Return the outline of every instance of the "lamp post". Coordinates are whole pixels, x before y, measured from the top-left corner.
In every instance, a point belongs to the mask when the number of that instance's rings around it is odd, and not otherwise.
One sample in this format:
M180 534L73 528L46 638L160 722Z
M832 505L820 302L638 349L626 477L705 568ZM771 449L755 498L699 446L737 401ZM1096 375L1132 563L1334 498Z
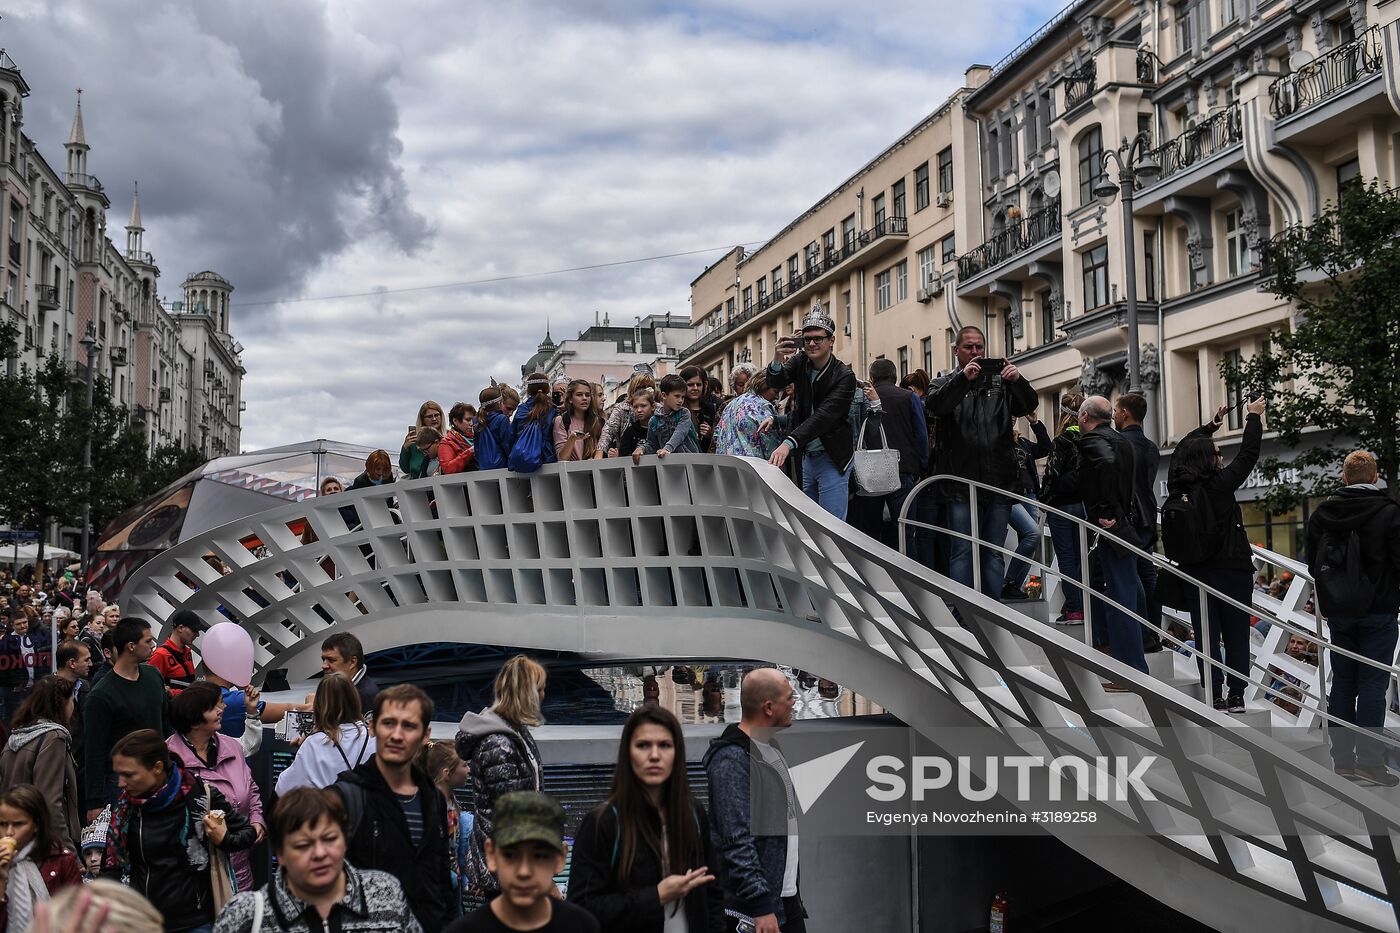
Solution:
M86 583L88 570L90 539L90 502L92 486L91 475L92 429L91 411L93 403L95 358L102 345L96 335L94 325L90 320L87 325L86 332L80 343L86 352L87 363L86 376L86 403L89 414L86 425L83 463L85 484L84 491L81 536L81 579Z
M1124 249L1126 273L1128 392L1141 394L1140 365L1140 349L1138 328L1136 274L1136 245L1133 218L1133 197L1137 180L1151 181L1160 175L1161 168L1149 151L1151 139L1147 131L1139 132L1131 142L1125 137L1117 150L1109 150L1104 153L1103 162L1104 171L1093 191L1103 205L1110 204L1115 196L1121 195L1122 200L1125 243ZM1117 165L1118 179L1115 183L1107 174L1110 163Z

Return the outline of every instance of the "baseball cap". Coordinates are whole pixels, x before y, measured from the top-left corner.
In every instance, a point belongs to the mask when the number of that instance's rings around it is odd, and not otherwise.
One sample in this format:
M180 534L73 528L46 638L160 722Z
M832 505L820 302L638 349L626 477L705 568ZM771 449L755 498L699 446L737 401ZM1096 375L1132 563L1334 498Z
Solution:
M537 791L518 791L505 794L497 799L493 814L492 842L499 849L531 841L543 843L562 853L565 849L563 838L565 813L561 805L548 795Z
M211 626L192 610L183 608L175 611L169 619L169 624L172 630L178 626L187 626L197 633L205 631Z

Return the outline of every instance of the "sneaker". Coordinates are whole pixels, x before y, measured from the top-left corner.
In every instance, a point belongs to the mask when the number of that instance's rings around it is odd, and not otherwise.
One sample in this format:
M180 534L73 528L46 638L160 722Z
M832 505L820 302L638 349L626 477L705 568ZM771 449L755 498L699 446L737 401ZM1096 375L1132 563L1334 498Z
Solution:
M1228 713L1244 713L1246 709L1241 693L1231 693L1227 699Z
M1356 770L1354 766L1350 765L1336 765L1334 768L1334 773L1339 776L1349 779L1356 779Z
M1083 611L1063 613L1052 621L1056 625L1066 626L1083 625L1084 617Z
M1115 682L1104 682L1102 685L1105 692L1112 693L1126 693L1131 692L1131 688L1127 686L1119 684Z
M1022 589L1014 583L1008 583L1003 587L1002 596L1002 600L1025 600L1029 599L1029 595Z
M1382 766L1364 766L1358 765L1354 771L1354 779L1361 783L1372 786L1393 787L1400 783L1400 778Z
M1213 702L1213 707L1216 712L1227 712L1227 704L1225 698L1217 696Z

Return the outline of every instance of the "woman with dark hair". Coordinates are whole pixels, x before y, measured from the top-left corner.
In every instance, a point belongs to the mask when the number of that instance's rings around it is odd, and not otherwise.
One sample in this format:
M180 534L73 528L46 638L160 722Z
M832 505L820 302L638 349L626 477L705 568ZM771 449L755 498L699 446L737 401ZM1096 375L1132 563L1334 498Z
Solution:
M913 392L922 399L927 395L930 382L929 375L921 368L908 374L900 381L899 385Z
M0 799L0 889L3 893L3 910L0 914L0 931L23 933L31 928L36 906L64 887L82 884L82 876L74 849L59 842L54 838L51 826L49 808L38 788L24 783L8 789Z
M589 911L609 933L659 933L674 926L671 919L683 914L684 929L693 933L718 933L726 928L721 892L707 866L716 863L705 810L693 799L687 779L684 740L680 723L672 713L657 704L646 704L632 714L623 728L611 791L605 803L585 816L575 840L568 899Z
M256 833L256 841L261 842L266 831L261 798L239 740L220 733L225 706L220 687L207 681L198 681L170 700L169 719L174 732L166 742L179 765L221 793L239 814L251 823ZM237 851L230 856L239 890L252 890L253 882L250 853Z
M12 720L12 731L0 756L0 791L8 791L20 785L32 785L40 789L48 804L50 833L54 842L75 852L81 837L81 801L74 762L70 729L74 709L73 684L55 675L42 677Z
M552 438L557 458L561 461L576 461L592 458L597 451L603 424L599 399L588 380L576 379L568 384L560 416L554 422Z
M494 382L480 391L474 431L476 460L479 469L484 470L505 468L514 438L514 433L510 418L505 409L505 389Z
M329 787L343 771L351 770L375 754L376 746L372 730L365 724L359 695L353 682L344 673L331 673L324 676L316 691L312 708L316 730L302 742L291 765L277 778L276 791L280 795L300 786Z
M599 439L598 448L594 456L597 460L609 456L612 450L618 447L622 437L634 422L633 400L637 393L649 389L655 392L656 381L649 370L634 372L621 396L609 411Z
M1080 428L1077 421L1078 409L1084 398L1083 393L1072 390L1065 393L1060 399L1060 417L1045 471L1041 480L1040 499L1046 505L1084 519L1086 514L1078 486ZM1047 517L1053 548L1062 582L1063 606L1061 614L1053 622L1058 625L1080 625L1084 621L1080 535L1080 527L1070 520L1052 512Z
M215 848L230 854L253 846L257 832L224 796L176 761L158 731L143 728L123 737L112 750L112 768L122 790L109 821L103 874L119 879L144 894L163 915L168 933L209 930L216 912L211 874L211 851Z
M709 453L712 449L712 437L717 416L717 408L715 399L709 392L709 379L702 368L692 365L682 369L679 375L686 385L685 405L689 412L698 437L699 453Z
M1265 401L1261 398L1246 405L1247 415L1240 449L1227 466L1212 436L1220 427L1229 407L1221 407L1213 420L1189 433L1177 446L1172 455L1168 477L1168 499L1202 495L1217 526L1208 546L1212 554L1207 560L1186 563L1168 550L1166 556L1181 563L1181 570L1202 583L1246 606L1251 605L1254 573L1251 547L1243 522L1242 512L1235 495L1257 463L1261 450ZM1225 676L1219 667L1211 666L1211 694L1215 710L1244 713L1243 691L1250 666L1249 612L1210 596L1207 601L1210 636L1210 657L1220 662L1223 639L1225 664L1231 669L1224 694L1221 689ZM1199 600L1193 597L1189 599L1197 646L1203 645Z

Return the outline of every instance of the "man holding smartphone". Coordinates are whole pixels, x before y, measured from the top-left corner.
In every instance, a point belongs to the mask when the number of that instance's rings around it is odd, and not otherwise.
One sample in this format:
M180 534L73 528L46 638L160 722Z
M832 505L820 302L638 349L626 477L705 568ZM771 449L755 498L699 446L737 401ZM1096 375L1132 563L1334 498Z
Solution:
M769 459L773 465L783 467L793 453L797 451L800 480L803 491L829 513L844 521L846 517L849 498L849 472L855 448L848 419L857 379L849 366L834 357L834 323L817 300L803 322L801 333L778 341L775 360L768 365L768 386L779 390L794 385L793 428ZM802 353L797 351L799 337Z
M958 368L931 384L925 406L933 417L935 429L935 472L962 477L1007 491L1017 489L1017 464L1013 441L1013 421L1034 412L1038 401L1035 390L1012 362L985 358L986 341L983 332L973 325L959 330L954 349ZM1012 500L978 489L978 540L1003 547L1006 541ZM971 507L967 485L947 481L941 490L948 530L971 535ZM1004 556L992 547L980 548L981 591L997 601L1003 596ZM966 586L974 586L972 541L949 535L949 576Z

